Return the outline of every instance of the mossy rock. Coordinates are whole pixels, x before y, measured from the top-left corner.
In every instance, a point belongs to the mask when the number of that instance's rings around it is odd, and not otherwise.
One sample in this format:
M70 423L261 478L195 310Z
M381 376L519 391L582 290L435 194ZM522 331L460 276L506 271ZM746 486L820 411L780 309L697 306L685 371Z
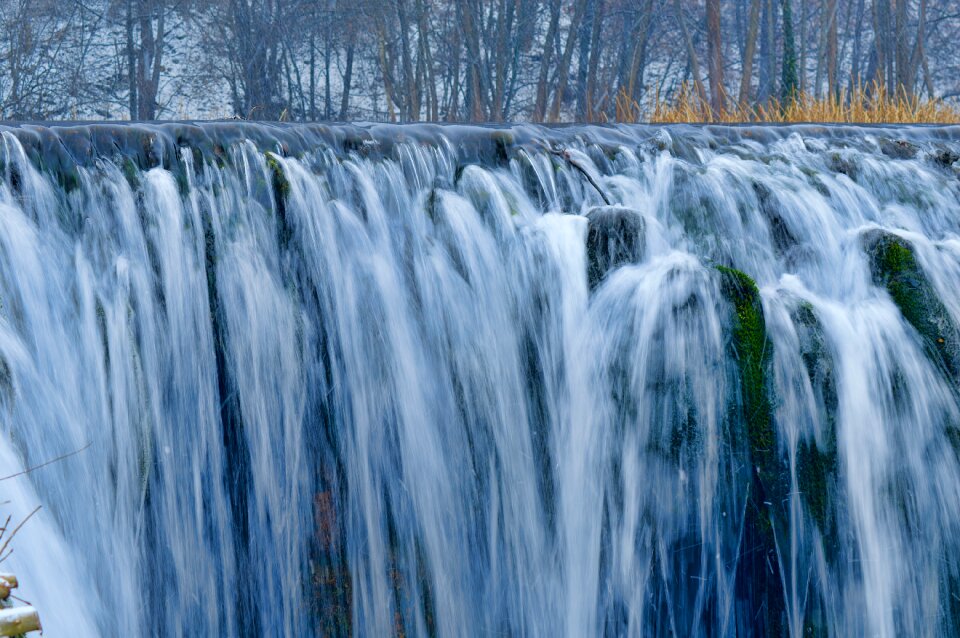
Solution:
M828 165L831 171L845 175L855 182L859 174L859 168L853 160L835 151L829 156Z
M790 314L798 334L803 362L812 387L821 423L821 440L801 440L798 445L796 461L797 480L801 496L822 535L829 561L836 555L836 521L832 509L838 463L836 431L836 416L839 400L834 370L834 361L825 341L822 327L809 303L803 302Z
M588 230L586 246L588 267L588 279L591 289L596 287L609 272L623 265L639 263L643 257L645 246L645 220L639 212L627 208L612 206L593 207L587 214Z
M861 243L868 256L871 273L874 284L887 290L903 316L919 335L929 358L950 376L956 390L960 379L960 331L953 321L931 282L922 269L915 255L914 247L908 240L881 229L873 229L861 235Z
M282 166L276 156L269 152L266 156L266 164L272 176L272 184L277 200L285 199L289 194L291 188L290 183L285 174Z
M137 191L141 185L140 172L134 161L128 157L124 157L120 164L121 170L128 184L132 191Z
M802 360L812 388L820 422L819 436L802 438L797 445L795 460L797 487L808 515L814 522L819 533L828 568L835 568L841 559L841 553L838 514L836 506L839 462L836 433L836 415L839 403L833 356L824 337L823 330L812 305L804 301L791 311L791 317L797 332ZM826 616L827 602L824 598L822 587L812 581L807 584L806 596L808 603L804 606L803 635L815 637L829 636L829 624Z
M273 153L266 153L266 164L271 176L271 184L275 208L277 215L277 224L278 240L281 246L286 247L291 243L294 233L288 222L287 211L288 201L291 191L291 184L278 158Z
M754 280L741 271L718 265L717 269L721 274L721 292L734 308L732 327L732 351L739 373L741 400L744 412L746 432L751 454L763 474L770 470L772 458L776 456L776 443L772 417L772 408L767 386L767 377L772 355L772 346L767 339L766 328L758 288Z
M717 266L721 279L721 292L732 307L731 331L728 343L729 356L735 363L737 381L730 425L733 449L746 451L751 472L749 495L746 506L741 554L738 560L736 582L736 596L746 605L753 634L768 636L784 636L786 631L786 606L780 573L776 538L785 538L789 532L788 517L785 505L789 497L789 468L778 447L768 380L771 374L773 349L767 335L759 290L754 280L744 273L729 267Z

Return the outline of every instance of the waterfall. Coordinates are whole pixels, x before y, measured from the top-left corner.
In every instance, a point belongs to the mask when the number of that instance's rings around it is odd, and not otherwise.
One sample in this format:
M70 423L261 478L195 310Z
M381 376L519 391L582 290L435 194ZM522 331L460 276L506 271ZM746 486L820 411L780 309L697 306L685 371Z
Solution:
M0 482L1 511L15 522L42 506L15 538L1 571L15 571L51 636L846 636L957 635L960 624L960 129L815 127L516 127L262 125L226 122L209 124L0 126L0 475L34 470Z

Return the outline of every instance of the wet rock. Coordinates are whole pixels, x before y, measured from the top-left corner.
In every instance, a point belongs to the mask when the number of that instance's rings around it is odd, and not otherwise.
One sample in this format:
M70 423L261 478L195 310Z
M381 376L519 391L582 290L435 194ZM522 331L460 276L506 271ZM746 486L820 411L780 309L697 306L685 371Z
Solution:
M861 243L868 256L873 280L876 285L886 289L906 320L918 333L931 360L948 373L956 385L960 378L960 331L953 321L931 282L921 268L915 256L913 246L908 240L881 229L873 229L861 235Z
M828 165L831 171L845 175L855 181L859 172L856 163L850 158L846 157L840 153L834 152L829 156Z
M882 153L887 156L896 159L913 159L917 154L919 149L916 145L905 140L893 140L882 138L879 141L880 148Z
M779 254L784 255L799 244L781 213L775 196L767 186L759 182L753 182L752 186L758 202L760 212L768 222L772 241L774 246Z
M743 546L752 549L738 558L735 593L749 607L753 634L758 635L783 636L786 618L776 538L787 535L789 518L785 508L789 498L789 471L777 442L769 383L773 349L768 337L758 288L752 278L740 271L718 265L722 295L732 307L731 330L727 351L735 364L737 384L731 407L729 428L732 448L747 456L746 466L751 468L749 496L744 514Z
M960 153L948 148L941 147L934 150L928 158L935 164L943 168L950 168L958 161L960 161Z
M833 562L838 551L837 523L833 508L838 460L835 420L839 402L832 355L825 340L822 327L809 302L802 302L790 313L799 339L802 359L812 388L821 426L820 439L803 440L798 443L796 463L797 480L803 501L820 531L828 561Z
M758 289L754 280L741 271L718 265L721 276L721 292L734 308L731 344L739 375L741 395L740 400L744 413L746 432L753 461L762 480L770 482L778 478L777 449L767 380L772 354L772 346L767 337L765 322Z
M699 150L694 141L682 136L669 137L664 140L657 140L657 149L663 151L668 151L675 157L697 166L702 165L703 161Z
M641 262L645 246L645 220L638 211L616 206L600 206L592 209L587 213L588 225L587 245L588 279L591 289L595 288L609 272L623 265Z

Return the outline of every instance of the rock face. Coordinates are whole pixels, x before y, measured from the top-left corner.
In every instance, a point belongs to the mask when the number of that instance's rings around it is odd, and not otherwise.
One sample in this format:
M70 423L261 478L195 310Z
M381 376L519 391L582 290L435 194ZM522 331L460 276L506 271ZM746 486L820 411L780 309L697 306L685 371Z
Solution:
M789 500L789 469L779 451L771 399L771 368L773 348L768 336L758 287L750 276L732 268L718 266L721 293L732 309L729 350L736 367L735 393L731 408L732 447L747 455L751 472L743 534L744 546L752 548L739 559L736 580L736 596L752 609L762 610L751 619L752 635L779 636L784 634L786 605L781 585L780 565L777 556L777 538L787 535L789 520L784 504Z
M610 271L627 264L638 263L642 260L645 246L645 222L639 211L617 206L594 207L587 213L588 225L587 249L589 288L594 289Z
M883 230L875 229L862 234L861 242L869 258L872 277L875 284L886 289L906 320L919 334L929 357L950 375L955 383L960 379L960 330L953 322L946 308L915 258L913 246L908 240Z

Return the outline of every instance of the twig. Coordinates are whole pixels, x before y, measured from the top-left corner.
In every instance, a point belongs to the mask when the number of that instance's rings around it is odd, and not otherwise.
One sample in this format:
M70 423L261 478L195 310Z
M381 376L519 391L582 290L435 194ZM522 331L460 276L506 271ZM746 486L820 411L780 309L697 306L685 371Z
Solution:
M27 474L33 471L65 459L80 453L91 447L92 443L88 443L81 448L31 467L29 467L21 471L4 477L0 477L0 481L6 480Z
M559 148L547 147L550 153L563 159L580 172L590 183L597 191L605 203L610 206L611 203L607 196L596 181L582 165L581 165L572 157L567 149L560 147Z
M22 520L6 539L0 549L0 554L1 556L9 544L26 522L38 512L42 506L38 506Z

